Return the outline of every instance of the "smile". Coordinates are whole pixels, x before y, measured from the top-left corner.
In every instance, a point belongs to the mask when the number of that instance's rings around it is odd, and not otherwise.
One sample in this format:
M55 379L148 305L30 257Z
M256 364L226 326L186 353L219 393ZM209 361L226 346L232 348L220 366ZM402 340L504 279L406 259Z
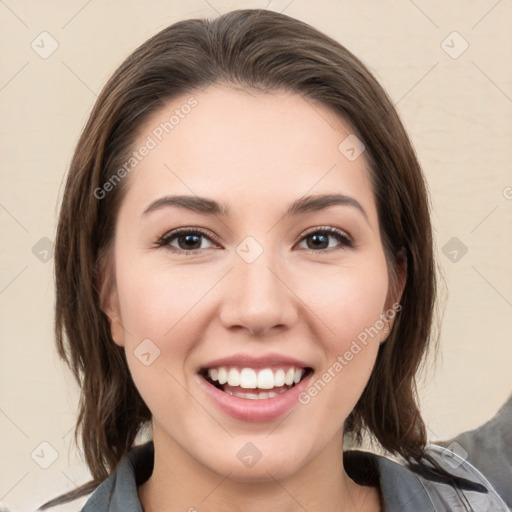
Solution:
M223 366L210 368L203 371L203 375L209 382L222 391L232 396L253 400L259 400L273 398L287 391L295 385L299 383L306 374L311 370L310 368L290 367L282 367L250 368L246 367L242 368Z
M307 386L307 382L313 373L313 369L297 361L272 358L265 360L261 359L243 360L234 359L212 363L198 370L198 376L200 385L215 405L223 412L234 418L245 421L270 421L283 415L297 404L298 396Z

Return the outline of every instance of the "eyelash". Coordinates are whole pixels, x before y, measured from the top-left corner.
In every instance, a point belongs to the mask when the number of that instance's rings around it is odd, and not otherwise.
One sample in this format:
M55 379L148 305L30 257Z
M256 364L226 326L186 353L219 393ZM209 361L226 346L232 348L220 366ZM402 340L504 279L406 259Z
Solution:
M168 233L158 240L156 244L157 247L168 247L171 251L181 255L188 255L197 254L203 249L197 249L189 251L175 248L170 246L171 241L180 235L200 235L217 244L220 245L219 241L209 233L200 228L189 228L188 227L174 230ZM337 228L326 226L321 226L313 229L302 235L298 243L300 243L308 237L314 234L326 234L331 236L339 242L339 246L330 248L317 250L309 249L304 249L310 253L329 253L334 250L346 248L353 248L355 245L352 239L343 231Z

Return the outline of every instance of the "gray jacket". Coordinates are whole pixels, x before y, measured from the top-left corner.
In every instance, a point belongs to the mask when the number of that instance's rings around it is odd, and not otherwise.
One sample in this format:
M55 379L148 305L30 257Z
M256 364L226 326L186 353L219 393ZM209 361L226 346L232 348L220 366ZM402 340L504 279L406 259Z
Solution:
M451 440L437 443L463 455L467 460L484 474L508 506L512 511L512 394L505 404L491 420L478 428L461 434Z
M436 476L425 468L415 469L409 468L388 458L364 451L347 451L344 455L344 463L346 471L357 483L369 485L378 485L382 492L385 512L509 512L508 508L482 474L469 463L450 451L439 446L429 445L427 453L457 479L457 483L449 482ZM114 473L99 486L84 506L81 512L143 512L138 498L137 487L150 477L153 468L154 452L153 441L133 449L120 463Z

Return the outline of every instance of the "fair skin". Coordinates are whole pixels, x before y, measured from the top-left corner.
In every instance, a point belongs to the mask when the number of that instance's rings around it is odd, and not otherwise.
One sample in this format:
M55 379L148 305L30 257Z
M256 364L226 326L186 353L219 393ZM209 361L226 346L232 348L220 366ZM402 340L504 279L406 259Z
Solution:
M307 405L291 399L285 408L268 417L264 404L292 395L295 388L261 400L237 398L215 388L214 392L235 404L231 410L219 406L204 375L216 360L228 358L226 365L240 369L252 366L256 374L266 367L275 372L290 365L288 358L305 367L302 386L311 385L349 349L352 341L366 328L372 326L400 297L391 293L375 202L364 155L350 162L337 148L352 130L327 108L288 92L250 92L224 86L211 86L206 90L176 98L152 116L142 127L134 147L139 149L156 128L193 95L198 105L142 159L126 179L127 190L118 215L112 261L112 283L106 294L105 309L111 319L113 341L124 347L132 378L152 414L155 461L152 477L138 488L143 511L241 511L380 511L381 506L378 488L357 485L345 472L342 456L343 424L362 393L373 368L379 345L387 333L375 335ZM229 212L221 216L154 201L173 194L214 199ZM283 215L294 200L324 194L341 194L352 199L320 209ZM143 352L159 350L159 356L146 366L136 348L147 339ZM200 228L206 235L195 232L171 236L176 228ZM324 231L327 226L341 231L342 239ZM261 457L252 465L245 457Z

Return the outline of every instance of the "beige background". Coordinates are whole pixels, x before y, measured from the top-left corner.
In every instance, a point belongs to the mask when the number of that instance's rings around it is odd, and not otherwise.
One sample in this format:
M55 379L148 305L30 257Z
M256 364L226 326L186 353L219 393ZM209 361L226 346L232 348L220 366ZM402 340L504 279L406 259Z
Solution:
M1 341L0 378L0 502L18 511L33 510L42 502L86 479L88 475L71 444L77 394L72 379L56 356L52 338L53 284L51 253L44 252L55 237L57 208L65 172L78 136L99 91L116 66L139 44L166 26L182 18L212 16L235 8L256 7L282 11L310 23L346 45L370 67L395 101L417 149L431 189L440 265L444 274L446 297L439 358L420 386L421 402L432 438L445 438L478 425L494 414L512 390L512 170L512 83L511 54L512 3L508 0L454 1L397 0L392 2L367 1L246 1L202 0L165 2L74 0L66 2L0 0L0 111L0 226L3 246L0 270ZM51 49L50 36L38 36L45 30L59 43L56 51L44 60L31 46L32 40L40 53ZM468 250L461 259L457 248L445 245L455 236ZM54 449L59 456L46 470L39 466L51 463ZM78 502L62 510L79 510Z

